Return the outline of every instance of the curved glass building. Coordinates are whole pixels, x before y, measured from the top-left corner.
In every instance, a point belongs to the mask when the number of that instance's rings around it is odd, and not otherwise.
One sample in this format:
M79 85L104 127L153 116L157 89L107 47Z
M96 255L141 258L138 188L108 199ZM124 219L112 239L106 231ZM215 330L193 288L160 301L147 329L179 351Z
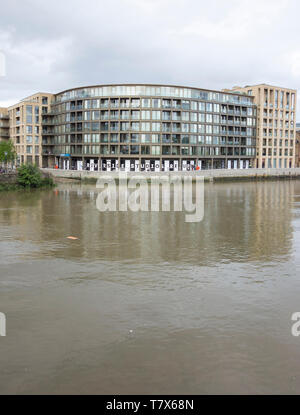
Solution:
M136 85L101 85L70 89L55 95L50 112L42 116L43 133L43 167L52 167L57 164L60 168L79 170L83 169L109 171L115 170L134 171L169 171L217 168L245 168L252 167L255 158L256 146L256 107L253 102L253 97L244 94L215 91L179 86L134 84Z

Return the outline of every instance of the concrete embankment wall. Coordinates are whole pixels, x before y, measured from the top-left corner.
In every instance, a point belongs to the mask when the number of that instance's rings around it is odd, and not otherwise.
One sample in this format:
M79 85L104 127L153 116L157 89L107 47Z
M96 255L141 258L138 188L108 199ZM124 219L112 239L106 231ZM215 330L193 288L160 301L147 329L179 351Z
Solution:
M12 173L4 174L6 173L1 173L0 176L0 184L15 184L17 181L17 175L16 173Z
M255 180L283 178L300 178L300 168L296 168L292 169L219 169L184 172L127 172L127 177L138 176L149 178L156 176L166 175L171 176L177 175L185 176L189 175L194 177L201 176L208 180L214 181L231 180ZM102 176L109 175L118 178L119 172L102 172L80 171L53 169L42 169L43 173L49 175L54 178L76 179L79 180L97 179Z

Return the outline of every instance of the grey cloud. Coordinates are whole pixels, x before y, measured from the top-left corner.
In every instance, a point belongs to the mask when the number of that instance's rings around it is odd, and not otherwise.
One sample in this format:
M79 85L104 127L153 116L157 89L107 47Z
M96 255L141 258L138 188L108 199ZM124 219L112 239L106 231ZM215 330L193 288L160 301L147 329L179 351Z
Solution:
M180 84L214 89L263 82L295 88L300 87L300 62L298 17L300 6L297 0L244 0L225 2L221 0L202 1L196 0L117 0L105 1L88 0L84 2L76 0L41 2L37 0L18 1L13 0L1 5L0 26L0 48L5 54L7 62L7 77L0 77L0 105L9 101L15 101L37 91L55 92L75 86L106 83L140 82Z

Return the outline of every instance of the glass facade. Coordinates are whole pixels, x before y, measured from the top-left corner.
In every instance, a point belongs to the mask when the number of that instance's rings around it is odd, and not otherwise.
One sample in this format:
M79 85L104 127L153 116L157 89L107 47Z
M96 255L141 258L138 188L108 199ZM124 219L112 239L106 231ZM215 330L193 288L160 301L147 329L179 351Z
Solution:
M256 153L256 122L257 118L256 107L253 103L253 97L236 93L227 93L191 88L167 86L139 85L115 85L90 87L66 91L56 95L50 113L43 115L43 142L47 143L47 152L55 157L55 162L60 168L99 170L165 170L188 170L198 168L247 168L252 166Z

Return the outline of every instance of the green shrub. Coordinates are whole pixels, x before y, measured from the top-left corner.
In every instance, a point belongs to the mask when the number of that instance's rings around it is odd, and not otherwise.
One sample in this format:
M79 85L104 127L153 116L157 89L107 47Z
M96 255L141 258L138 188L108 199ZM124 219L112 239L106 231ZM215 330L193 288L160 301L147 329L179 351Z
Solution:
M45 187L45 186L49 187L54 185L53 180L50 178L43 178L37 166L29 164L27 165L23 165L18 168L17 184L22 187L27 188L36 188Z

